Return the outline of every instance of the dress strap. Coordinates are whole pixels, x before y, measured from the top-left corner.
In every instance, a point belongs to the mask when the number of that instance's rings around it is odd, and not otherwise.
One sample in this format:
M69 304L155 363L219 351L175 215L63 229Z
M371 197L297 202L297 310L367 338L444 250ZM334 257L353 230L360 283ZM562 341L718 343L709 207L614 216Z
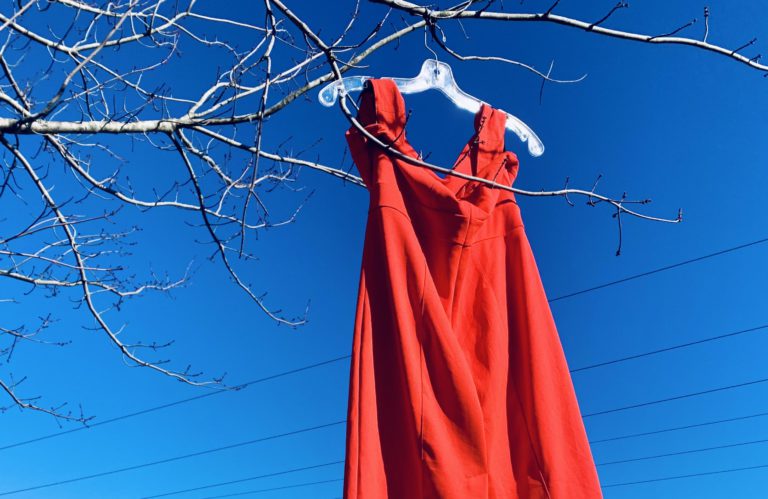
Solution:
M406 109L403 97L393 81L388 79L370 79L365 82L365 87L361 95L361 100L358 115L358 119L363 126L378 124L381 130L376 130L384 133L395 139L396 144L405 140ZM376 135L375 131L370 130Z
M500 153L504 151L505 144L506 118L506 113L493 108L489 105L484 103L475 116L476 145L479 151L491 153Z
M455 171L481 178L511 184L515 179L519 164L515 154L505 151L506 113L483 103L474 120L475 133L465 146L454 167ZM460 189L464 190L477 187L476 182L467 182L457 177L451 177L445 182L455 193ZM505 178L500 177L501 171L506 171Z
M492 180L500 180L499 175L502 170L506 170L509 175L505 181L511 183L516 175L518 164L516 156L505 151L506 113L483 103L474 118L474 133L454 165L454 170L467 174ZM392 79L368 79L361 95L358 116L359 122L373 135L382 138L404 154L415 158L419 155L407 141L405 129L407 114L404 98ZM454 193L467 182L458 177L450 176L442 182Z

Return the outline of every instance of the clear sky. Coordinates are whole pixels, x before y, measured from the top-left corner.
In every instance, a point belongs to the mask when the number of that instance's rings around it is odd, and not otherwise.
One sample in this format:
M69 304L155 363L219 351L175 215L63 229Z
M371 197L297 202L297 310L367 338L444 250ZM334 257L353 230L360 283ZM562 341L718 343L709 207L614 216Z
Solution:
M288 213L313 192L296 223L261 233L253 248L260 259L239 267L256 289L268 291L267 304L299 315L310 301L308 324L296 330L276 326L230 283L219 263L207 260L206 233L190 226L186 217L164 211L126 210L121 221L142 226L130 264L140 273L159 268L177 276L193 261L193 281L182 289L129 302L118 316L128 324L127 335L176 343L164 355L239 384L327 361L322 365L257 383L237 392L217 392L183 385L146 370L128 368L104 337L81 326L90 324L66 297L23 296L20 305L0 304L1 321L21 322L51 312L57 319L52 335L73 340L66 348L25 347L2 370L27 375L26 393L45 395L45 401L81 404L97 426L82 431L74 424L59 426L51 417L10 409L3 414L0 435L0 494L136 466L140 468L10 495L21 498L134 498L233 482L171 497L206 497L322 482L259 493L258 498L339 498L343 468L346 401L351 341L368 199L366 190L307 169L298 176L299 191L279 190L270 197L275 213ZM645 211L671 218L683 207L685 223L670 225L624 218L622 256L616 257L617 227L608 207L589 207L579 198L571 208L561 199L518 199L547 293L552 298L768 237L766 218L768 81L758 72L722 56L688 47L651 45L606 38L558 26L467 21L467 40L456 25L445 24L450 41L465 53L505 56L546 70L554 58L557 78L588 77L576 85L547 84L539 103L540 80L524 70L499 63L449 61L462 89L523 119L540 135L547 149L543 157L533 159L511 133L506 146L519 155L521 166L516 185L527 189L559 188L569 176L571 185L589 188L600 173L603 193L653 199ZM768 324L768 242L551 303L570 367L576 368ZM606 499L763 497L768 495L768 467L718 474L722 470L768 466L768 415L605 442L592 446ZM767 378L768 328L574 373L573 378L582 412L589 414ZM768 382L584 418L591 441L768 413ZM264 146L268 150L292 136L291 147L330 165L342 165L347 123L339 111L318 105L315 93L269 121ZM449 164L471 133L472 117L434 92L405 97L412 111L408 135L437 164ZM699 22L682 34L698 37L703 31L701 1L638 1L615 15L607 25L652 34L668 32L698 16ZM755 54L766 49L765 5L710 0L710 41L735 48L758 36ZM352 73L380 76L413 76L430 55L419 32L369 58L366 67ZM322 34L337 33L352 2L288 2ZM124 166L144 189L166 174L167 156L141 149ZM174 62L179 92L193 88L209 61L198 60L195 44L187 44ZM261 19L258 3L199 1L201 11L233 18ZM561 2L559 12L587 20L600 18L615 2ZM378 6L364 4L358 34L366 33L384 11ZM507 0L505 8L540 10L549 2ZM253 42L253 34L233 28L228 35L243 47ZM194 397L200 398L118 421L112 419ZM0 299L25 290L0 280ZM77 182L61 183L59 192L79 193ZM690 478L620 485L682 475L701 475ZM146 466L142 465L200 452L197 456Z

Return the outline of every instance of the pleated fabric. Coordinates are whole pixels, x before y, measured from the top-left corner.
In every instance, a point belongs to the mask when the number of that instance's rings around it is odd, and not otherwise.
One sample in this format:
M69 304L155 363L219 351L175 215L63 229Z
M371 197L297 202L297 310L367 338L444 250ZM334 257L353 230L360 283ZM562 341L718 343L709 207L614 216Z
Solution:
M513 193L449 175L443 179L430 170L395 158L352 127L346 135L353 158L369 190L370 199L353 342L348 413L344 494L345 499L501 499L524 498L591 499L603 497L562 348ZM518 158L504 148L505 114L484 104L475 116L473 133L453 167L458 171L511 186L518 172ZM405 135L406 112L403 98L391 79L370 80L361 96L358 118L368 132L413 158L419 157Z

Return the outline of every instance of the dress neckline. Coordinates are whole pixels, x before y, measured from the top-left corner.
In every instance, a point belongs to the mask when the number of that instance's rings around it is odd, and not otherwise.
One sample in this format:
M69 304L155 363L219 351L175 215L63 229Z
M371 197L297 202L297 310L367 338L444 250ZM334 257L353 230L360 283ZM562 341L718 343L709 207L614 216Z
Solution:
M445 207L454 206L459 212L477 219L485 219L495 205L503 199L514 202L514 196L511 192L488 188L481 182L470 180L451 174L441 177L428 168L412 164L371 144L372 149L389 156L393 175L383 173L390 168L377 169L376 180L370 177L365 181L374 180L371 189L385 178L388 183L400 177L423 194L422 201L431 204L441 204L440 198L446 202ZM461 150L452 167L453 172L489 180L511 186L517 174L518 162L516 155L504 149L506 114L483 103L474 118L474 132ZM422 159L406 138L405 126L407 121L405 102L394 81L387 79L369 79L363 91L357 116L360 123L367 131L409 158ZM371 165L381 161L372 155L369 160ZM360 133L352 126L349 133Z
M506 126L506 114L482 102L480 109L475 113L473 131L467 142L454 160L452 170L462 173L485 178L485 170L490 170L494 168L484 168L498 155L511 155L517 164L515 155L505 151L504 137ZM360 114L363 121L367 123L375 123L382 127L385 133L396 148L403 154L414 159L422 160L419 154L407 138L405 128L407 117L404 97L393 80L387 79L371 79L366 81L366 87L373 95L372 108L366 109L361 106ZM428 170L430 177L447 185L454 184L463 184L469 181L449 174L442 178L429 168L416 167L420 170Z

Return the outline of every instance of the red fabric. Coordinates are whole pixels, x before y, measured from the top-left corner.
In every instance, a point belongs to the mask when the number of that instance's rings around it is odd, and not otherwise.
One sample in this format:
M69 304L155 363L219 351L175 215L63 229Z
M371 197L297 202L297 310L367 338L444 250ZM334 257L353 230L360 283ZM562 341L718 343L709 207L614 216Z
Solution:
M344 496L348 499L413 498L476 499L538 498L576 499L601 497L598 479L560 342L513 194L450 176L442 179L430 170L393 158L353 128L346 133L352 156L371 194L354 335L349 398ZM505 115L484 104L475 117L475 133L463 150L454 169L511 186L518 169L517 156L504 150ZM373 80L362 96L358 118L368 131L411 157L419 157L405 139L405 103L392 80Z

